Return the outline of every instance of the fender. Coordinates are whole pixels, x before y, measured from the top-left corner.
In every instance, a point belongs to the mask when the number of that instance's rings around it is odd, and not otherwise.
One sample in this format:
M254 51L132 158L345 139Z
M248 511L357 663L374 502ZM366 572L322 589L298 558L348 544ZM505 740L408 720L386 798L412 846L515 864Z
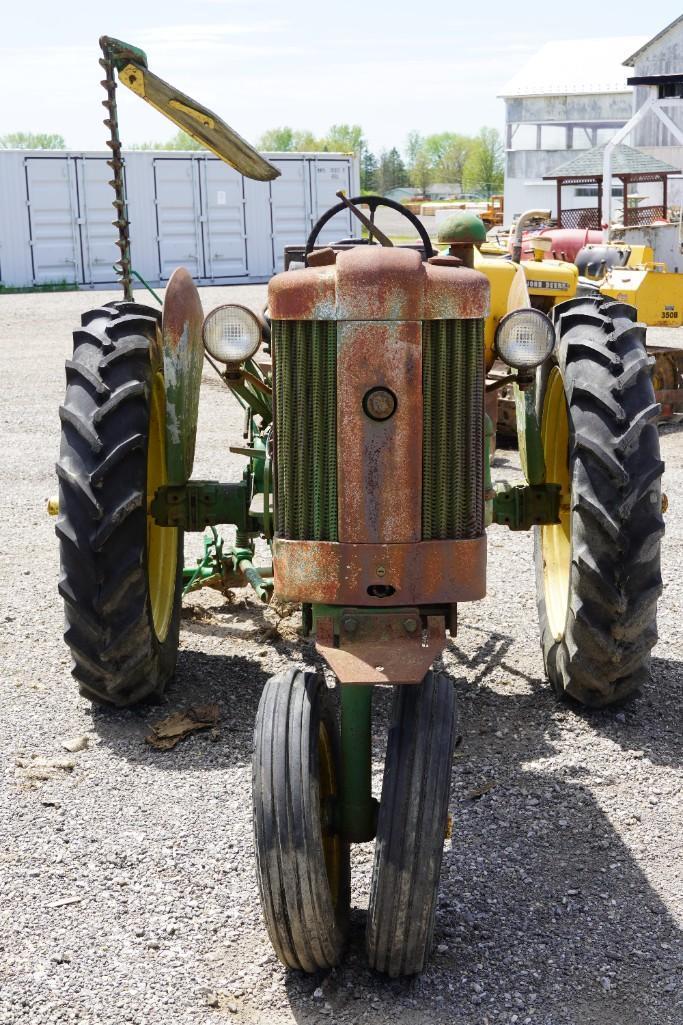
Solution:
M166 462L168 483L172 485L185 484L191 475L193 467L203 355L202 327L203 323L203 311L198 291L188 271L181 267L173 272L165 294L162 318L162 360L166 397Z

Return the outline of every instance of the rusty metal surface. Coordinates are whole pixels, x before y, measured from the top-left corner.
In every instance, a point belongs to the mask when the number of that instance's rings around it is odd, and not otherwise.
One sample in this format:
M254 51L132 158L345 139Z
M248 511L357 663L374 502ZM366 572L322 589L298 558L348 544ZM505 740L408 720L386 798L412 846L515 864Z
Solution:
M314 267L330 266L336 264L337 253L331 247L327 247L312 251L309 255L308 260L308 267Z
M111 151L107 164L112 170L112 178L109 182L114 191L112 203L117 216L112 224L117 229L118 237L114 243L119 249L119 258L113 267L119 276L125 300L132 301L134 297L132 287L129 224L123 172L123 162L118 122L118 112L113 60L109 49L107 37L100 38L100 45L103 55L99 62L105 73L105 77L101 83L107 95L107 99L101 102L107 111L107 118L103 121L110 134L107 144Z
M183 484L190 478L193 466L203 354L202 330L203 310L197 289L188 271L184 268L177 268L172 274L165 295L162 319L162 345L164 378L166 394L166 459L169 484Z
M420 323L372 322L340 323L338 330L337 368L338 374L337 413L338 465L338 528L340 541L360 543L393 543L419 541L421 536L422 468L422 336ZM372 419L364 410L364 396L374 388L387 388L397 399L393 415L381 421Z
M418 608L407 608L397 613L379 612L375 615L354 616L354 609L344 611L336 647L331 618L318 619L316 626L316 647L342 684L419 684L434 660L442 651L446 642L444 617L428 616L427 629L423 629ZM356 625L353 630L346 629L345 621Z
M438 266L444 266L454 268L462 266L462 261L459 257L446 253L440 253L442 254L428 258L428 264Z
M358 544L312 541L292 541L276 538L273 543L275 591L282 599L336 605L361 605L371 607L387 607L391 605L439 604L479 600L486 594L486 535L480 538L454 541L425 541L407 544ZM368 588L379 586L394 589L386 598L368 594Z
M413 250L396 248L389 249L367 246L341 253L337 261L337 320L404 320L421 320L425 285L425 271L420 254Z
M666 389L655 391L655 397L660 403L668 405L683 405L683 388L677 389Z
M427 279L422 316L423 320L448 319L473 319L484 318L488 315L490 300L490 288L488 278L480 272L466 267L455 268L438 265L425 265L425 271Z
M271 319L280 320L329 320L370 321L479 318L487 315L489 304L489 283L485 275L467 268L423 263L419 253L412 249L359 246L337 254L336 267L312 268L276 275L269 284L269 307Z
M652 370L652 377L656 400L661 403L662 408L659 420L666 420L678 416L683 410L683 351L678 349L672 349L647 346L648 353L654 356L655 361Z
M314 267L293 271L286 271L276 275L270 281L268 287L268 307L271 320L334 320L336 316L336 267L334 266Z

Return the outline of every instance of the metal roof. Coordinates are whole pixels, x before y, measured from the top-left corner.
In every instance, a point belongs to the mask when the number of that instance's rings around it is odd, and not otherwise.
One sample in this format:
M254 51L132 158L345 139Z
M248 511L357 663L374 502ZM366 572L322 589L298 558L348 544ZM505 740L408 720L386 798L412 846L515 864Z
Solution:
M632 53L649 41L647 36L624 36L618 37L578 39L547 42L507 84L500 94L504 98L531 96L552 96L570 94L626 93L630 91L626 81L628 73L623 64L625 54Z
M648 40L638 49L627 58L623 62L625 66L633 66L638 58L654 44L657 42L673 28L683 20L683 14L675 19L659 32Z
M678 173L679 169L655 157L623 144L618 144L613 148L611 169L613 175L649 175ZM602 177L603 172L605 144L580 152L570 160L557 167L549 174L544 176L544 180L568 177Z

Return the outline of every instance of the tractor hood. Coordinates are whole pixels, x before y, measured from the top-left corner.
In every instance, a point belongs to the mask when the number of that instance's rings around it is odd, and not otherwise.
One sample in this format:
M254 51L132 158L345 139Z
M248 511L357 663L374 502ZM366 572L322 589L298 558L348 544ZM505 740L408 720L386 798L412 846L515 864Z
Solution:
M285 272L275 276L269 284L269 313L273 320L384 321L416 321L477 319L487 317L489 304L489 281L483 273L466 268L424 263L416 250L372 246L358 247L338 254L335 265Z

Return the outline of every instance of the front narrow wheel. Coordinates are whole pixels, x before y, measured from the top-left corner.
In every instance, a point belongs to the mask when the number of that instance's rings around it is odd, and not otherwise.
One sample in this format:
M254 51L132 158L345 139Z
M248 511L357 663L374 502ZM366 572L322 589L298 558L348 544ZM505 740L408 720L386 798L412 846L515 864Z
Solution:
M443 673L429 672L420 686L396 686L384 772L367 927L367 948L370 966L393 977L421 973L430 954L444 842L447 829L451 771L456 725L455 696L453 684Z
M292 669L269 680L264 689L257 713L253 761L253 798L255 845L260 897L267 930L276 954L287 967L312 972L338 965L346 940L350 899L349 846L334 828L335 808L339 795L340 765L339 733L332 694L319 675Z

